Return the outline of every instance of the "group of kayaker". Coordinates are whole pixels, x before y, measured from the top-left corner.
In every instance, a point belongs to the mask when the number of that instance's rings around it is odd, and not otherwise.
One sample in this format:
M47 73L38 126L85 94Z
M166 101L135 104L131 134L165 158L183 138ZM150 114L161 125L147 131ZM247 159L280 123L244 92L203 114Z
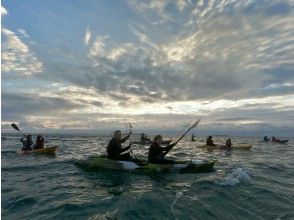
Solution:
M165 164L168 163L168 164L173 163L173 162L174 161L165 159L165 155L175 146L178 144L179 140L165 147L160 146L163 142L163 140L162 135L156 135L152 142L143 132L141 135L141 141L149 141L151 142L151 146L149 147L148 160L149 163ZM133 143L131 141L128 146L124 148L120 145L129 139L131 134L132 134L131 129L129 132L127 136L123 138L122 139L122 134L120 130L115 130L114 134L107 147L107 154L109 159L131 161L135 159L131 157L130 153L123 153L130 149ZM213 143L212 136L208 136L206 143L207 146L215 146L217 145ZM228 138L225 143L224 147L229 148L233 147L232 146L231 139L229 138Z
M21 143L22 141L23 146L21 150L24 151L28 151L42 149L44 148L44 138L40 135L38 135L36 139L36 143L34 144L33 145L32 137L31 135L27 135L25 138L21 138L20 141Z
M212 136L211 135L209 136L208 137L206 141L206 145L209 146L217 146L217 145L213 143ZM229 138L228 138L225 143L225 147L230 148L232 147L231 139Z
M130 149L132 145L131 141L128 146L124 148L120 145L129 139L131 134L132 134L131 129L126 137L122 138L122 134L120 130L116 130L113 137L110 141L107 147L107 154L109 159L118 160L123 160L130 161L135 159L131 157L130 153L123 153L126 151ZM176 145L178 144L178 141L169 145L165 147L162 147L161 144L163 140L161 135L156 135L149 149L148 160L148 162L153 163L163 164L164 163L172 163L172 161L171 160L167 160L164 158L167 153Z
M272 140L272 142L280 143L284 143L283 144L288 142L288 140L282 140L278 139L274 136L273 135L271 139L266 136L265 135L263 140L266 142L267 142L271 140Z

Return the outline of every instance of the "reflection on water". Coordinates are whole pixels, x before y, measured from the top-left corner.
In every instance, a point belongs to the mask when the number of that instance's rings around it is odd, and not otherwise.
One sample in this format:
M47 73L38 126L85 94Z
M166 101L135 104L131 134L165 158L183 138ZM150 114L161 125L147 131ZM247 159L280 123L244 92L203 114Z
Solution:
M234 219L236 215L241 219L290 219L294 217L293 188L294 184L293 175L294 161L293 139L290 140L288 145L274 145L262 142L257 138L248 138L242 137L232 138L235 143L248 143L253 144L252 150L233 150L229 151L200 149L196 146L205 143L205 137L198 137L196 141L192 143L189 139L183 141L170 152L169 157L180 160L195 159L218 159L214 172L197 174L184 174L170 173L154 175L139 175L128 172L122 172L107 170L87 171L74 165L75 160L86 158L91 155L105 154L105 148L110 136L89 136L55 135L45 137L48 141L47 145L60 145L56 156L28 155L19 155L15 153L20 146L17 135L6 135L2 140L1 152L2 166L2 219L100 219ZM134 145L133 151L138 157L146 159L148 152L148 146ZM224 143L226 137L217 137L213 139L217 143Z

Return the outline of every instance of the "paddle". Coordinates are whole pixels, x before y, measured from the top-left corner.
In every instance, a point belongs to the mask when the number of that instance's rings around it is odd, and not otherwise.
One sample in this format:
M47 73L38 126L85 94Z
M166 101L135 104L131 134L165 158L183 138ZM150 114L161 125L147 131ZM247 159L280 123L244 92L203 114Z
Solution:
M22 134L25 136L23 137L27 137L28 136L24 134L15 123L12 123L11 125L14 129L18 131Z
M197 127L197 126L199 123L201 119L202 118L199 118L185 133L174 143L178 143L181 139L183 139L188 132L194 128ZM166 155L171 149L170 150L165 152L164 155Z
M175 142L179 142L182 138L184 138L187 133L191 130L195 128L196 128L199 123L201 119L202 118L199 118L185 133L178 139L179 140Z

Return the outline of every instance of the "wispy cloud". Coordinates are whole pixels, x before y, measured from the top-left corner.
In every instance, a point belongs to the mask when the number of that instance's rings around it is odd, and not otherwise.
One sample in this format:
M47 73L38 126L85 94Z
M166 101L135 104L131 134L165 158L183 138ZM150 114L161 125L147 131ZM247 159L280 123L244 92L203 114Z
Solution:
M88 27L85 34L84 41L85 45L88 45L90 40L91 40L91 33Z
M18 31L23 37L30 38L30 37L25 30L21 29L18 30Z
M8 15L8 11L2 6L1 7L1 17L4 16Z
M42 64L37 58L34 53L30 51L29 47L22 41L20 39L14 32L2 27L3 40L2 47L2 71L5 73L17 73L23 75L31 75L42 71Z

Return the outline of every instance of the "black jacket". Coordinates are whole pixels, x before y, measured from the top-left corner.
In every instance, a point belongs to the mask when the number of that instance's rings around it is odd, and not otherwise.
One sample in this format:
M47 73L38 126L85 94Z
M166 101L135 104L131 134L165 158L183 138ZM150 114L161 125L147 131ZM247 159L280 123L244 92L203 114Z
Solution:
M174 143L166 147L162 147L157 143L154 142L150 147L149 149L148 160L149 163L159 163L163 160L164 160L165 155L177 144L175 143Z
M109 143L107 147L108 158L111 159L117 160L119 159L119 155L123 152L128 150L131 147L129 146L125 148L122 148L121 143L125 142L130 136L131 135L129 135L124 138L120 140L115 138L112 138Z

